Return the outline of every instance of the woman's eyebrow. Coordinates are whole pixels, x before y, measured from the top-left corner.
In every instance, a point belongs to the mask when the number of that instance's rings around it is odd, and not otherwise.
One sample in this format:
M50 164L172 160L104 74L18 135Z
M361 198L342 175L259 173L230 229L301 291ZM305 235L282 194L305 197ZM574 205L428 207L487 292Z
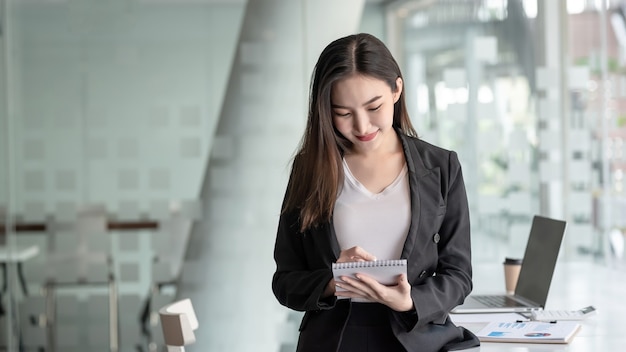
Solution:
M381 98L383 97L381 96L377 96L373 98L362 104L362 106L365 106L372 103ZM334 108L338 108L349 109L349 107L346 107L341 105L335 104L331 104L331 107Z

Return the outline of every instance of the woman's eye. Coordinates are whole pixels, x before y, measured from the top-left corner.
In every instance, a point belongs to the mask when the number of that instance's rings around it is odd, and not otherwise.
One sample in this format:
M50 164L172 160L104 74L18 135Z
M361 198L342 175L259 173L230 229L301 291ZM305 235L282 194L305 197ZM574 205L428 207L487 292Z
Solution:
M370 108L369 111L377 111L381 108L382 104L380 105L379 105L373 108Z
M350 113L349 112L343 113L338 112L334 112L335 115L341 117L346 117L350 115Z

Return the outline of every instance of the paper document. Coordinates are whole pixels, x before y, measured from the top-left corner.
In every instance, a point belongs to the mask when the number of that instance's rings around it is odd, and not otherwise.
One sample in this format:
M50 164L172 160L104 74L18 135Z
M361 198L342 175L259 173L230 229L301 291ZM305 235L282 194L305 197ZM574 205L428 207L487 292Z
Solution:
M564 321L555 323L551 323L531 321L532 322L492 322L476 333L480 341L489 342L509 342L532 343L568 343L578 331L581 326L579 323L571 321Z
M508 322L527 321L531 320L521 314L515 313L486 313L482 314L476 313L478 314L450 314L450 318L455 324L460 325L464 323L478 323L501 322Z

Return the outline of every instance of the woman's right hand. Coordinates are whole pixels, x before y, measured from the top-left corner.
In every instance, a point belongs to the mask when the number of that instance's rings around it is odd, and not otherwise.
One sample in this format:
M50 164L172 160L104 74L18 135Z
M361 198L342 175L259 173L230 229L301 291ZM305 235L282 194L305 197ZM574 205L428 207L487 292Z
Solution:
M347 262L364 261L371 261L376 260L376 257L368 252L359 246L355 246L348 249L341 251L338 260L337 258L337 263Z
M354 246L354 247L341 251L339 257L336 262L339 263L345 262L364 261L369 261L376 260L375 256L369 253L362 248L358 246ZM326 288L322 295L323 298L330 296L335 294L335 280L331 279L328 283Z

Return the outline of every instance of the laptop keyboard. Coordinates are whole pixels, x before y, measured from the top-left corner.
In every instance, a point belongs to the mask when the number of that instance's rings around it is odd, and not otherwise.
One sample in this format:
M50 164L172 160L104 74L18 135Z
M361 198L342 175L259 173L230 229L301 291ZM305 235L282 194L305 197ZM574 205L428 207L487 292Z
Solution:
M508 296L504 295L475 295L474 297L475 299L489 307L524 307L525 305L515 300Z

